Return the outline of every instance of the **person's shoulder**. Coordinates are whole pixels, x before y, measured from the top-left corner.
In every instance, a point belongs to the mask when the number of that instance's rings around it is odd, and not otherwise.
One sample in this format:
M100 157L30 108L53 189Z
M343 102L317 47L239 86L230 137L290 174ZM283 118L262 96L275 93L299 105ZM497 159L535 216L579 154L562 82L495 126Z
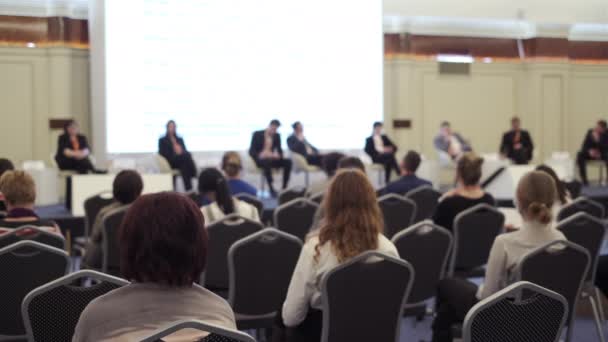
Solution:
M82 314L80 320L89 324L91 328L113 318L115 314L116 307L120 307L133 291L133 289L130 285L126 285L113 290L91 301L86 307Z
M488 193L489 192L484 192L484 194L482 198L482 201L487 203L493 205L495 204L495 200L492 194Z

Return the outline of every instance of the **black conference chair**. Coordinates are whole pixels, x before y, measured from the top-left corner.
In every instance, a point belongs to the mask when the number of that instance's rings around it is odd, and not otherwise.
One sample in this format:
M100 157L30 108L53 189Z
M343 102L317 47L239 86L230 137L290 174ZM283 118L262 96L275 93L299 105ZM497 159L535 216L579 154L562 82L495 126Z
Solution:
M588 269L591 261L591 257L588 251L583 247L568 241L554 241L538 248L523 257L515 272L515 279L518 281L528 281L556 292L563 296L567 301L570 309L566 323L568 330L566 340L568 342L572 340L572 326L574 322L575 312Z
M414 271L412 266L406 261L394 258L378 252L366 252L329 271L321 282L323 309L323 317L322 342L339 341L359 342L380 341L386 342L399 340L403 309L414 280Z
M520 282L513 284L481 301L470 310L465 318L463 326L463 342L526 342L530 341L539 342L555 342L559 341L568 313L568 302L562 295L529 282Z
M475 276L482 276L485 272L479 268L486 264L489 256L490 251L496 237L503 232L505 218L503 214L494 207L487 204L479 204L462 212L455 217L454 224L454 243L448 272L448 276L468 277Z
M566 237L568 241L575 243L585 248L589 252L591 259L590 267L585 278L585 283L582 292L582 298L590 301L599 335L601 340L603 340L603 327L604 317L602 305L602 296L599 291L595 286L595 277L599 258L605 234L605 226L603 222L587 213L579 212L558 223L556 228L562 232Z
M445 229L428 221L423 221L395 235L392 240L398 251L401 258L410 263L414 270L416 275L406 305L406 315L411 311L418 315L422 312L423 316L426 311L426 301L435 296L437 287L439 282L444 276L452 245L452 234Z
M24 297L32 290L40 286L65 275L69 269L69 257L65 251L34 241L21 241L4 248L0 249L0 276L2 280L0 284L0 309L0 340L15 338L24 339L26 334L21 312L21 304Z
M263 217L264 209L264 205L262 201L255 196L250 195L252 194L242 193L240 193L233 196L242 201L250 204L254 206L258 211L259 217L261 218Z
M297 237L303 241L310 230L314 219L315 212L316 212L319 205L306 198L298 198L277 207L274 213L274 223L277 229Z
M413 200L416 204L417 211L414 219L414 223L420 222L426 219L431 219L435 212L441 193L437 191L430 186L423 186L412 190L405 194L405 197Z
M396 194L388 194L379 198L378 202L384 218L384 233L386 237L390 239L399 232L412 225L417 213L417 208L416 203L412 200Z
M61 250L65 250L65 239L60 235L49 232L37 226L28 225L24 225L0 236L0 249L21 241L35 241Z
M290 187L292 188L285 189L280 192L278 196L278 204L279 206L286 203L296 199L305 197L306 195L307 189L304 187Z
M246 334L241 332L220 327L199 321L193 320L184 320L173 323L166 327L160 329L151 335L139 341L142 342L162 342L164 338L174 333L184 329L195 329L202 332L211 333L197 342L256 342L254 338Z
M605 215L605 211L604 207L600 204L588 198L584 197L579 197L572 202L563 207L559 212L557 218L558 221L561 221L577 213L582 212L588 213L590 215L600 219L603 219Z
M120 247L118 238L119 234L119 229L122 223L124 217L129 207L125 207L123 208L119 208L110 212L106 216L104 214L102 236L102 248L103 252L102 265L102 272L117 276L120 276Z
M208 245L207 264L202 283L208 288L220 293L225 291L229 288L228 253L231 246L236 242L259 231L264 227L258 222L252 221L235 214L231 214L208 226L207 229L209 240Z
M322 203L325 193L324 191L313 194L312 193L309 197L310 200L320 205Z
M77 323L81 314L87 305L94 299L129 283L125 280L95 271L85 270L70 274L39 287L28 294L23 301L22 308L24 323L29 341L71 341ZM91 286L80 286L84 281L92 281Z
M184 194L189 198L198 206L202 206L201 194L200 194L196 191L190 191Z
M583 186L581 182L576 180L572 180L574 181L567 182L563 182L564 185L572 198L574 199L578 198L581 194L582 188Z
M114 202L113 195L111 191L105 191L87 198L84 202L85 220L85 231L84 242L87 242L91 234L91 230L99 212L106 206Z
M285 299L291 278L299 257L302 247L302 242L296 237L272 228L267 228L234 243L228 252L229 288L228 301L235 313L237 326L240 330L266 328L272 328L278 310L282 305Z

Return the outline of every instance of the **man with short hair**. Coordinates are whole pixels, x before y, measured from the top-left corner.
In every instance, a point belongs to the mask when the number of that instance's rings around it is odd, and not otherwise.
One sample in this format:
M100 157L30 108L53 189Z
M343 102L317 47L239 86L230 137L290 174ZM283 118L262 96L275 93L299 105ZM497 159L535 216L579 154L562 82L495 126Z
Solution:
M403 159L400 166L401 170L401 178L388 184L381 194L388 194L392 193L400 195L404 195L408 192L421 186L432 186L431 182L417 177L416 172L421 163L421 157L416 151L408 151L408 152Z
M301 155L307 160L308 164L318 166L322 166L323 155L320 154L318 149L309 142L305 137L303 131L303 126L301 122L297 121L292 124L293 132L288 138L287 141L288 148L293 152Z
M387 135L383 133L383 122L375 122L373 125L373 131L371 136L366 139L365 151L370 157L374 163L383 165L385 169L385 183L389 183L391 172L393 170L397 173L399 173L399 168L395 159L395 154L397 150L397 146L390 140Z
M511 130L505 133L502 138L500 149L501 155L511 160L514 164L523 165L528 164L531 159L532 159L534 146L530 135L528 131L521 129L521 120L517 117L513 117L511 120Z
M253 132L249 153L252 158L258 167L262 169L269 186L270 193L273 197L277 197L277 192L274 188L273 184L272 169L283 169L283 189L287 188L289 181L292 165L291 160L284 158L281 143L281 139L280 135L277 131L281 124L278 119L273 119L266 129Z
M467 152L472 151L470 144L458 133L452 131L450 123L446 121L441 123L439 133L434 139L434 145L437 150L444 152L448 154L452 160L458 159L463 153Z
M580 150L577 155L577 162L581 179L584 185L588 185L588 181L586 169L586 163L590 160L603 160L608 168L608 133L606 132L607 124L605 120L599 120L596 124L594 128L588 130Z

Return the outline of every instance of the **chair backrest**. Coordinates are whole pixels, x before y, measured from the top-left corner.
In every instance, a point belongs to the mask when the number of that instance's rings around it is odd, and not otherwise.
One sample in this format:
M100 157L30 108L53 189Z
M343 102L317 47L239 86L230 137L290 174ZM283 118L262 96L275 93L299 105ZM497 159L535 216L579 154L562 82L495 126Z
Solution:
M315 213L318 207L318 204L306 198L298 198L277 207L274 213L274 223L277 229L286 232L299 238L303 241L310 230L313 222Z
M110 204L114 201L113 195L111 191L104 191L88 198L84 201L85 223L85 236L89 238L91 231L92 227L98 214L102 208Z
M604 207L600 204L588 198L584 197L579 197L572 202L568 204L561 209L558 214L557 220L561 221L577 213L582 212L588 213L590 215L598 218L603 219L605 215L605 211Z
M0 292L3 296L0 296L0 339L4 336L25 336L25 330L21 314L21 304L24 297L32 290L40 286L65 275L69 268L69 257L65 251L32 241L21 241L4 248L0 249Z
M325 193L326 192L322 191L315 194L311 194L309 197L310 200L320 205L322 203Z
M572 198L575 199L579 197L581 193L582 189L582 183L579 181L575 180L567 182L563 182L564 185Z
M201 195L196 191L190 191L184 194L194 202L194 203L200 207L201 205L202 207Z
M587 249L591 258L591 262L589 270L586 277L586 281L593 284L595 280L595 273L605 234L605 225L601 220L586 213L580 212L558 223L556 228L562 232L566 237L568 241L575 243Z
M207 266L204 274L205 280L205 286L215 289L228 289L229 285L228 262L228 252L231 246L236 242L259 231L263 228L260 223L242 217L237 214L230 214L222 219L209 225L207 228L209 238L208 247Z
M264 207L264 203L258 198L257 197L247 193L239 193L233 196L242 201L250 204L254 206L258 211L259 217L261 218L263 217Z
M278 205L281 205L296 199L305 197L306 195L307 189L304 187L292 187L281 191L278 196Z
M28 341L71 341L77 323L83 310L94 299L129 283L125 280L94 271L86 270L72 273L41 286L30 292L22 302L22 313L27 334ZM92 281L91 285L87 287L80 285L84 281Z
M358 256L328 272L322 280L321 284L323 308L323 319L322 342L337 341L347 341L351 342L366 341L398 341L400 334L401 320L404 307L414 279L414 271L412 266L406 261L388 256L374 251L369 251Z
M408 261L414 269L416 276L410 293L408 297L408 304L416 304L422 302L435 296L437 287L439 282L444 276L452 245L452 234L446 229L434 224L430 221L423 221L395 235L392 240L398 251L401 259Z
M291 151L290 155L293 162L294 170L296 172L306 171L310 169L310 165L305 157L301 154Z
M402 230L412 225L416 216L417 210L416 203L412 200L396 194L388 194L379 198L378 202L384 218L384 233L389 239Z
M453 276L455 269L470 270L485 265L488 259L490 251L496 237L503 232L505 218L503 214L494 207L487 204L479 204L462 212L455 217L453 230L454 242L452 255L448 275Z
M584 248L574 243L567 241L554 241L532 251L524 256L518 266L515 273L516 280L528 281L556 292L563 296L567 300L570 310L567 322L569 336L572 333L571 324L574 317L574 313L583 284L585 276L589 268L591 258L588 251ZM568 337L567 341L571 341Z
M240 331L232 330L195 320L183 320L171 324L158 330L151 335L139 341L142 342L161 342L163 338L184 329L194 329L209 333L211 334L200 341L202 342L256 342L254 338Z
M302 248L302 241L296 237L273 228L267 228L234 243L230 248L228 254L229 284L230 282L228 301L233 309L238 315L274 317L281 306L286 296L288 287Z
M412 190L405 194L406 198L413 200L416 204L417 208L416 215L414 219L414 224L423 221L423 220L432 218L435 212L441 193L437 191L430 186L423 186Z
M172 173L172 169L170 164L166 158L159 154L156 154L156 162L160 173Z
M559 341L568 313L568 303L562 295L529 282L517 282L477 303L466 315L463 326L463 342L509 342L520 341L553 342Z
M29 225L24 225L4 234L0 235L0 249L21 241L33 241L41 243L61 250L65 250L65 240L61 235L52 233L41 228L41 227Z
M120 248L118 239L119 235L119 229L122 223L124 217L129 207L122 208L119 208L108 213L103 219L102 242L103 255L102 264L102 272L114 275L119 275L120 271Z

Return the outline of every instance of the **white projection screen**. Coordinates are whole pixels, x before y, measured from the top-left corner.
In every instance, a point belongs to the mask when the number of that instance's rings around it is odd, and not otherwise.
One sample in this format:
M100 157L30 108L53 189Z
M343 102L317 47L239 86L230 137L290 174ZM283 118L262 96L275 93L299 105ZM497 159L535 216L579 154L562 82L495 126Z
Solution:
M291 123L298 120L304 124L306 137L321 149L361 149L374 121L383 119L383 55L382 4L380 0L131 0L94 0L92 37L93 63L102 63L93 67L94 125L106 134L95 141L103 143L106 152L111 154L153 152L157 150L157 139L164 131L166 122L171 118L177 122L179 135L184 137L189 151L247 150L252 131L264 128L274 117L284 123L280 130L285 140L291 129Z

